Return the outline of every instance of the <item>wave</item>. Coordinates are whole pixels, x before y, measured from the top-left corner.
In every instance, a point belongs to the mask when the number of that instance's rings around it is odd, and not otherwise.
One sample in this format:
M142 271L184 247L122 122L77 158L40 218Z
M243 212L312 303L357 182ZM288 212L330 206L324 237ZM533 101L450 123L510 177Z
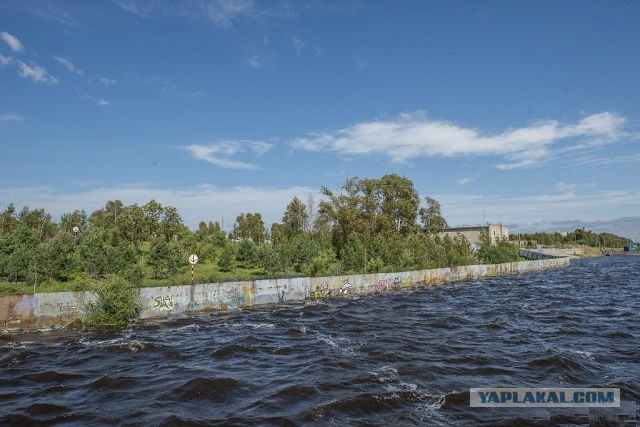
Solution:
M22 379L38 383L63 383L69 381L80 379L84 379L86 377L84 375L76 374L72 374L54 371L46 371L41 373L24 375L19 379Z
M228 377L217 377L213 378L200 378L192 379L173 389L170 395L172 400L183 401L187 401L195 399L207 399L213 401L225 401L233 399L237 393L239 393L247 386L244 382Z
M113 378L107 375L102 375L104 376L86 385L91 389L121 389L125 390L133 387L138 384L138 379L130 377L119 377Z
M223 347L214 351L211 355L215 358L228 358L240 355L241 354L254 354L258 352L257 348L245 346L240 344L231 344Z

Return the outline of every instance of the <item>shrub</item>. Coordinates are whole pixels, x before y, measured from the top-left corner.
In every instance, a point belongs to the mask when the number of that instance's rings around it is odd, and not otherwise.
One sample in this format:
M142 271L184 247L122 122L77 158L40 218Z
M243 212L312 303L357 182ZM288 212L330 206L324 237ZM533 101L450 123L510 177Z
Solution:
M85 306L86 313L85 324L88 326L124 326L137 319L140 307L137 289L132 286L128 281L112 274L105 279L97 282L94 286L94 290L97 295L97 299L89 303Z
M478 253L479 259L486 263L495 264L517 261L520 260L519 251L518 247L510 242L506 239L500 239L493 245L489 236L485 233L481 233L480 239L481 241L481 247Z

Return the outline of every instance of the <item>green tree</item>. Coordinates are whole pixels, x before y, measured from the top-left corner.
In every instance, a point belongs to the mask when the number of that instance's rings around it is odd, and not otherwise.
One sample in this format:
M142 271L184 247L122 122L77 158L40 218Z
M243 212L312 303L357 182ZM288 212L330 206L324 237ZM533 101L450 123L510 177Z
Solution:
M16 217L16 210L14 205L11 202L0 215L0 235L12 232L18 227L19 223Z
M511 243L506 239L500 239L495 244L491 242L491 238L485 231L480 234L481 247L478 251L478 258L485 263L494 264L510 262L516 261L520 259L519 254L519 250L517 246Z
M258 262L260 267L263 271L266 274L270 277L275 277L280 267L280 262L278 252L274 249L272 245L264 244L258 247L257 254Z
M341 260L344 267L347 271L357 272L361 272L364 270L365 262L365 248L363 244L356 233L351 233L348 237L341 255Z
M256 255L257 245L250 240L243 240L239 245L236 254L236 260L240 263L246 268L250 268L254 266L256 262Z
M235 253L233 245L228 243L222 249L220 254L218 258L218 266L221 271L231 271L233 268L233 261L235 257Z
M265 227L260 213L244 213L238 216L237 216L233 231L233 237L240 240L245 239L250 239L257 244L263 243L265 238Z
M332 274L336 268L336 259L335 252L330 248L319 251L311 260L310 265L310 275L315 276Z
M88 221L86 212L83 210L75 210L72 212L61 215L60 224L60 228L61 232L72 233L72 228L77 227L81 230L85 229Z
M428 196L426 198L426 208L420 208L420 216L424 231L430 234L436 234L442 232L449 227L441 212L440 202Z
M63 229L55 238L43 247L42 253L44 256L42 262L42 270L46 276L50 279L61 281L67 281L73 276L74 272L77 272L79 267L76 255L76 249L77 245L72 235Z
M164 209L163 217L160 224L160 228L167 239L168 240L175 239L181 231L185 228L181 217L178 211L175 207L169 206Z
M164 235L160 235L154 239L154 240L149 251L147 262L152 271L154 278L165 278L177 273L182 262L182 255L180 250L175 242L169 242Z
M124 240L133 244L137 250L148 235L147 223L143 209L136 204L122 208L115 223L117 235Z
M289 239L299 235L304 232L308 217L307 209L304 203L295 196L292 201L287 206L282 219L282 223L284 227L285 234Z
M149 238L153 238L157 237L160 232L161 228L161 222L164 215L164 209L160 203L152 199L141 207L144 215L145 227L149 234Z

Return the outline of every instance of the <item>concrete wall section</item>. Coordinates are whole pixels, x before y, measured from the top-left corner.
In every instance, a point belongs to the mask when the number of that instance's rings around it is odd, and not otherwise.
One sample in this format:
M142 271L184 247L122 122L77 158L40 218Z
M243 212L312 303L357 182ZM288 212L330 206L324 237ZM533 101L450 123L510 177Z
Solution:
M202 284L193 285L147 288L140 288L141 319L158 318L193 311L231 310L245 307L343 296L387 292L418 285L431 284L526 272L568 266L569 258L554 258L489 265L475 265L405 272L323 277L309 277ZM96 297L93 292L62 292L27 295L12 295L0 297L0 327L7 330L61 327L83 317L85 304ZM540 253L531 256L549 257Z
M95 298L95 293L80 291L74 292L42 293L22 295L10 295L0 297L0 327L15 329L57 328L65 326L84 315L85 304Z
M538 250L534 250L519 248L519 255L529 260L536 260L551 259L558 258L558 256L547 253Z

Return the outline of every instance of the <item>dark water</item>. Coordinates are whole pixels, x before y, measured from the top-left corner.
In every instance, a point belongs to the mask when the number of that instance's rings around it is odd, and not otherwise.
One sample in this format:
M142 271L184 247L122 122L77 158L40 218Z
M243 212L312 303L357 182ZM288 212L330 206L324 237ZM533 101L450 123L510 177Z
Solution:
M585 420L571 411L469 408L469 387L513 386L548 387L620 387L623 400L640 401L640 257L608 258L575 261L568 269L419 288L388 294L253 309L227 314L199 314L163 322L143 323L123 332L64 333L0 337L0 425L66 424L71 425L292 425L305 424L328 425L466 425L579 424Z

